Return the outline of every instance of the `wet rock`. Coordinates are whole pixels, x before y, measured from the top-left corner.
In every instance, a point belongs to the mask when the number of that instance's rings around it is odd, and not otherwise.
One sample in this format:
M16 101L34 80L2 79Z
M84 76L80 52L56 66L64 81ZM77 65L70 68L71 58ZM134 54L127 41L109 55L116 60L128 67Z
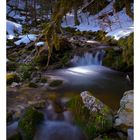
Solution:
M85 91L80 94L85 107L90 111L89 115L90 120L90 124L92 124L90 128L93 131L93 138L98 134L99 134L106 131L111 130L113 126L113 114L111 109L106 105L98 99L91 95L88 91ZM91 137L90 135L92 135L92 134L89 135L89 139ZM91 132L86 132L89 133Z
M34 137L37 125L41 123L44 119L44 115L40 112L33 108L28 108L25 112L23 116L20 120L18 124L19 131L21 135L23 140L33 140L33 136Z
M106 105L98 99L91 95L88 91L85 91L81 93L81 96L84 104L91 112L98 113L102 114L102 115L107 117L108 119L112 120L113 118L112 114L112 110Z
M12 88L17 87L18 89L21 85L21 83L13 82L11 85Z
M7 73L6 78L8 86L9 85L13 83L14 82L19 82L20 80L19 76L15 73Z
M133 98L134 94L133 96L133 90L132 90L125 92L120 102L120 107L117 113L117 117L116 117L114 126L118 129L119 129L127 133L127 132L129 128L133 128L133 100L134 96Z
M74 114L74 123L81 127L85 132L88 138L89 139L93 139L99 135L101 133L111 130L113 125L113 119L112 110L107 106L93 96L87 91L85 91L81 93L81 98L80 96L76 96L71 99L67 104L67 108Z
M46 104L46 101L44 100L40 100L38 101L28 101L28 105L34 107L38 109L45 108Z
M61 80L54 80L48 85L51 87L57 87L63 84L63 81Z

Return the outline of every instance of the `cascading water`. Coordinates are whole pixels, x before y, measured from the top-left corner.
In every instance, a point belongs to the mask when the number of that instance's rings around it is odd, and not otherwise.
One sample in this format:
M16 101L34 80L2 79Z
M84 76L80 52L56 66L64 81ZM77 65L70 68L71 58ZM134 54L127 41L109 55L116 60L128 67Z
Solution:
M105 52L104 50L99 50L101 51L98 51L94 54L93 54L89 52L84 53L84 55L82 56L75 55L73 59L72 58L71 63L75 66L81 66L96 65L102 65L102 62Z

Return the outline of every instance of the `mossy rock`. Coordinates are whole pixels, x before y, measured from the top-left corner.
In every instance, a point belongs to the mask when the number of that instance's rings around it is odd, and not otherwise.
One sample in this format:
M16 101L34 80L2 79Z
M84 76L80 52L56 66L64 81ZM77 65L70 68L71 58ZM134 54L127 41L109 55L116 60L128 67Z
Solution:
M61 80L56 80L52 81L49 85L51 87L57 87L63 84L63 81Z
M31 82L27 85L32 88L37 88L39 86L35 83Z
M46 101L44 100L38 100L34 101L28 101L28 105L31 107L34 107L36 109L42 109L46 107Z
M47 83L48 82L48 78L46 77L42 77L40 80L41 83Z
M23 140L33 140L34 135L36 130L37 125L41 123L44 119L44 117L43 113L40 112L33 108L28 108L25 112L23 116L20 120L18 126L19 130Z
M21 77L23 81L31 78L31 74L36 70L35 66L31 64L21 64L17 70L19 72L20 76Z
M20 82L20 79L18 75L14 73L9 73L6 75L7 85L13 84L11 83L15 82Z
M74 116L74 121L77 125L83 129L87 136L89 140L93 140L95 137L101 133L102 133L111 129L112 127L112 123L106 119L106 116L94 112L90 112L90 110L86 107L84 105L82 100L80 96L77 96L73 98L67 103L68 110L69 109L73 112ZM108 112L108 109L107 111L105 107L104 112L104 113Z

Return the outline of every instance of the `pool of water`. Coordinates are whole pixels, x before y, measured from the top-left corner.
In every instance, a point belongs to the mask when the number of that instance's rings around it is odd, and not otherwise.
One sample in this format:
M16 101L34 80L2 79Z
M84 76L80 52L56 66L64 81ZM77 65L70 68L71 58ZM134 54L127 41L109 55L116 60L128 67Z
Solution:
M126 74L121 72L118 72L106 67L98 65L92 65L88 66L84 66L74 67L66 69L62 69L48 72L45 74L48 75L59 76L60 77L65 81L63 85L59 88L53 89L48 90L50 91L54 91L63 96L65 96L65 94L72 94L70 93L80 94L80 92L87 90L92 92L93 95L98 98L113 109L118 109L119 107L119 102L124 92L133 88L133 82L129 82L126 78Z

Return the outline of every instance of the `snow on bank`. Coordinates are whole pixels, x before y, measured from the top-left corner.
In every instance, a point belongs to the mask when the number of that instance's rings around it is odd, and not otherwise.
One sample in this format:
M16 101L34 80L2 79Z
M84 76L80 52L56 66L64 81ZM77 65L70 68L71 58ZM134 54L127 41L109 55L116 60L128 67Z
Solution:
M16 23L11 21L7 20L6 24L7 28L7 34L8 32L7 39L13 39L16 33L17 33L21 34L22 32L22 25Z
M39 42L38 42L34 45L37 46L39 47L44 45L46 43L41 41Z
M33 34L29 34L27 35L23 35L18 37L21 38L21 39L13 43L17 44L15 45L25 44L26 44L26 45L32 41L35 41L37 37L37 35Z
M76 30L85 31L94 31L103 30L107 32L108 32L107 36L111 36L118 40L120 38L128 35L134 31L133 23L132 19L128 16L127 15L125 11L125 8L121 11L117 13L114 13L113 12L113 2L112 2L108 5L102 10L97 14L95 15L90 15L90 17L88 13L80 13L78 16L79 22L80 20L80 25L76 26L74 24L74 15L73 13L69 14L69 12L64 20L63 18L62 27L72 27L78 29ZM108 16L105 18L100 19L99 16L101 17L102 16L106 14L108 14ZM107 13L113 13L113 14L114 15L110 15ZM112 24L109 24L110 23Z
M108 36L112 36L115 38L113 39L119 40L120 38L128 36L130 33L134 32L134 28L132 27L129 27L125 28L119 29L112 31L108 32L107 35Z

